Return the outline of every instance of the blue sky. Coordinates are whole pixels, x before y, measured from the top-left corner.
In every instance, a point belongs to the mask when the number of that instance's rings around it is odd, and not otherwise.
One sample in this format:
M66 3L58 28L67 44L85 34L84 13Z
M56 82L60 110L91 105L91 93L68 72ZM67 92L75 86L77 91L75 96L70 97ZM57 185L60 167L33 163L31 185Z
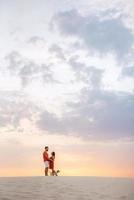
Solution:
M82 152L86 152L87 146L94 142L95 148L99 148L95 145L109 144L121 144L120 156L130 144L130 151L127 150L127 155L121 163L130 162L134 136L134 59L134 16L133 11L134 5L133 1L115 0L117 1L96 0L92 1L82 0L75 1L65 0L60 1L54 0L44 1L26 0L22 1L18 0L8 1L1 0L0 3L0 52L0 109L1 113L0 118L0 137L2 145L2 151L5 152L8 145L12 150L12 140L14 145L20 144L24 147L40 150L45 144L45 140L51 146L51 140L55 139L57 149L61 147L62 151L66 153L66 141L70 148L82 148ZM34 139L32 145L26 143L29 138ZM1 153L0 158L3 160L4 155ZM10 151L15 155L15 151ZM132 167L134 163L132 160Z

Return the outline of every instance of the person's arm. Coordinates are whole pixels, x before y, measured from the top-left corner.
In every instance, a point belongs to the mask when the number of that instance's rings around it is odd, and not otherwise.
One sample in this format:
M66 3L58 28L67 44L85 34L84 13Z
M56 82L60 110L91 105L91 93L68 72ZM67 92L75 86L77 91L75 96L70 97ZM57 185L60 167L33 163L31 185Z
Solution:
M50 159L47 153L45 153L45 160L48 161L53 161L51 158Z
M49 158L48 156L48 161L53 161L52 157Z

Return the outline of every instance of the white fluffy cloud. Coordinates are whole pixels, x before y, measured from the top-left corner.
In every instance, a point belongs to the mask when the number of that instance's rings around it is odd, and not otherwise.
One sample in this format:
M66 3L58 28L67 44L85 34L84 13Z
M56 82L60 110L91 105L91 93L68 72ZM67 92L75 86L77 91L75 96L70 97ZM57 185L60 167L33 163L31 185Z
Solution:
M1 127L5 127L12 124L15 127L19 126L20 120L24 118L30 119L34 114L36 106L42 108L37 111L39 118L35 121L35 125L41 130L47 130L50 134L59 132L61 134L73 134L90 138L102 139L133 138L133 110L134 112L133 95L133 57L134 53L133 14L132 10L133 6L132 0L128 2L121 0L115 1L97 0L89 2L85 0L73 1L60 1L60 3L50 0L47 4L47 9L45 13L44 11L46 4L39 0L38 6L36 1L24 1L25 17L22 17L23 8L21 11L22 3L14 2L15 7L11 5L11 8L3 3L3 9L9 13L7 17L0 11L2 22L6 22L6 26L1 23L2 28L1 33L2 54L0 56L1 61L0 66L0 76L2 81L0 94L3 96L3 91L8 96L0 101L1 112L0 123ZM24 94L25 98L16 100L13 96L16 89L19 94ZM54 26L54 30L50 28L50 24ZM11 84L7 84L6 80L10 80ZM35 6L30 7L30 2ZM30 105L31 99L33 104ZM21 18L17 17L21 14ZM9 18L11 22L9 25ZM10 89L10 96L8 93Z
M121 17L116 18L112 17L107 19L103 13L101 16L93 16L91 15L83 16L76 10L69 10L71 11L61 12L54 16L53 22L54 26L57 26L61 34L63 34L66 36L75 36L82 40L86 46L90 49L96 50L102 54L112 53L116 56L117 56L119 60L123 60L131 53L133 49L132 49L134 42L134 36L131 30L126 27L121 18Z

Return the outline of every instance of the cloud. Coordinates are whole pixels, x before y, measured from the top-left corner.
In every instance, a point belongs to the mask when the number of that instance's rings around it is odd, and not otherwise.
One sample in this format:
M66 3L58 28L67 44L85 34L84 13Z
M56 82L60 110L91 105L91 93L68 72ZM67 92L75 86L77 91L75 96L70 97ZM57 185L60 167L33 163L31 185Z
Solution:
M21 78L20 79L23 87L24 87L31 83L32 80L37 78L43 80L44 83L51 83L56 82L53 77L53 73L51 69L50 70L50 65L44 64L45 63L39 64L38 64L33 61L22 56L19 52L15 51L13 51L5 57L6 60L8 64L7 65L7 71L8 69L11 75Z
M83 113L82 117L86 116L94 118L94 122L92 128L93 133L98 137L111 138L134 137L133 132L134 127L132 121L133 123L134 118L133 114L134 110L134 96L133 94L118 92L119 93L100 90L95 90L91 91L87 89L87 90L83 91L82 95L82 99L84 95L85 96L87 100L83 102L84 104L81 109L79 113ZM81 104L82 106L82 102L80 102Z
M133 78L134 76L134 66L129 66L131 67L126 67L122 69L122 76L125 77L129 77Z
M10 92L4 91L6 92L0 92L0 113L1 111L0 120L0 127L10 129L10 128L17 129L21 126L20 125L21 120L26 119L30 120L32 121L34 116L39 112L39 108L30 101L27 100L27 99L22 93L18 92Z
M81 136L88 139L109 140L113 140L125 138L134 138L133 132L134 128L133 120L134 122L134 95L125 93L118 93L106 91L98 89L94 90L87 88L81 90L81 95L78 102L68 102L68 111L66 110L61 118L58 117L52 113L48 113L44 112L40 115L40 119L37 123L40 129L51 131L49 132L51 133L72 134Z
M49 52L55 54L56 56L57 57L62 60L65 60L65 56L63 50L60 46L56 44L52 44L50 48L49 47Z
M44 38L36 36L32 36L28 41L29 44L34 44L32 45L41 44L45 44L45 42Z
M46 84L51 83L57 83L53 75L63 80L65 76L65 83L60 87L47 87L37 91L37 95L42 92L47 94L39 96L38 101L41 102L44 97L48 98L49 103L48 110L52 112L45 111L47 109L37 111L39 114L39 119L37 119L36 124L41 130L46 130L51 134L59 133L64 135L78 135L85 138L106 139L116 139L129 137L132 138L134 128L133 123L134 103L133 105L134 95L128 93L109 91L104 90L103 85L103 78L105 73L103 67L99 66L98 60L91 62L96 64L91 64L87 62L90 57L92 52L103 54L103 59L108 53L117 55L119 60L123 60L132 54L132 50L134 39L133 33L124 22L123 16L115 11L111 12L102 12L97 15L96 13L87 11L85 16L84 12L78 12L76 9L72 10L59 12L52 18L52 25L57 28L61 35L54 35L54 31L48 41L50 48L46 50L48 54L41 60L48 59L48 64L46 62L39 64L21 54L17 51L13 51L6 56L7 68L6 66L7 73L20 79L23 88L34 82L35 84L41 80ZM19 127L20 121L25 118L28 119L32 119L32 117L36 111L36 106L32 105L27 99L19 98L17 101L13 95L9 95L8 98L3 99L3 96L0 100L0 109L1 113L0 120L0 127L6 127L11 124L14 127ZM37 36L32 36L27 42L33 45L37 45L44 42L44 38L38 37L38 33ZM123 69L123 76L133 76L133 69L129 67ZM83 46L87 46L84 57L80 50L82 50ZM71 47L71 42L75 44L75 50ZM26 50L27 46L23 45L22 51ZM53 55L61 61L57 63L57 59L53 59ZM71 102L69 95L75 96ZM35 89L34 94L36 97L36 92L40 86ZM33 87L29 87L27 91L30 95L30 89ZM63 42L64 38L66 40L62 45L59 41ZM59 103L53 105L55 100ZM109 72L105 75L110 77ZM46 101L44 101L44 108L46 105ZM40 57L37 54L37 61ZM25 34L25 42L27 36ZM75 41L71 39L75 37ZM77 50L79 45L79 53ZM52 70L53 65L55 71ZM86 58L85 63L83 60ZM89 57L86 57L87 53ZM80 57L73 55L79 55ZM107 65L107 59L105 63Z
M98 88L102 86L102 79L104 70L102 69L98 69L98 68L94 66L90 66L89 64L89 66L84 63L79 61L78 58L79 58L78 56L74 56L70 58L68 64L70 64L71 65L74 72L75 72L76 80L76 81L80 81L80 80L85 83L86 83L92 87L93 88Z
M40 115L40 118L38 122L37 120L37 124L40 129L43 130L49 131L50 134L60 134L67 135L65 134L72 135L79 135L79 132L82 137L81 133L82 134L84 130L86 131L89 127L89 123L88 125L87 120L80 118L82 117L76 116L70 115L70 116L65 113L65 114L62 118L58 118L55 114L45 111Z
M134 41L134 36L131 30L125 26L121 17L116 18L112 17L111 18L107 17L107 18L101 14L100 16L90 15L84 16L80 14L77 10L72 10L68 11L60 12L53 17L52 22L52 23L54 27L56 26L60 32L62 34L69 37L73 36L77 37L82 40L87 47L91 50L96 51L102 54L111 53L115 54L117 56L119 60L122 60L126 58L130 52L131 52Z

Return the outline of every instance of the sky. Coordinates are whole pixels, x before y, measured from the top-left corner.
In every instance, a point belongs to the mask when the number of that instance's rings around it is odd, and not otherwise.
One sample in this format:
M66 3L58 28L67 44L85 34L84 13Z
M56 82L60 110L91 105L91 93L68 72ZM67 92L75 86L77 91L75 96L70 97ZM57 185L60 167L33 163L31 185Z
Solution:
M0 176L35 176L44 175L44 164L42 158L42 153L47 144L50 150L49 153L55 150L56 154L55 167L61 170L61 175L68 176L99 176L134 177L134 160L133 156L134 148L134 38L134 2L131 0L74 0L11 0L0 0L0 114Z

